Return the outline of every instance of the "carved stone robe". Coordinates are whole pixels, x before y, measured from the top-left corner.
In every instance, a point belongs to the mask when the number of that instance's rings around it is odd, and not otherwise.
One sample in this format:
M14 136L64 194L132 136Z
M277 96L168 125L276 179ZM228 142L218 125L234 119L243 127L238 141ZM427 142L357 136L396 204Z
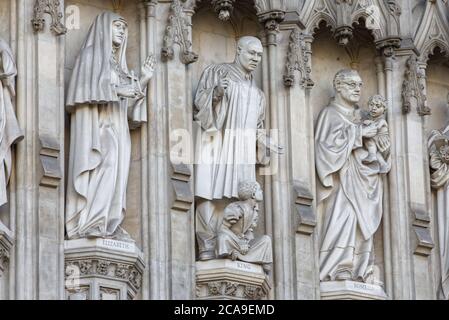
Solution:
M389 159L385 161L379 153L378 160L370 164L363 164L362 160L368 155L367 150L363 149L362 127L353 110L348 110L341 106L332 103L321 111L316 126L315 140L316 150L316 165L319 182L318 187L318 203L324 205L325 214L321 237L320 260L320 280L325 281L340 279L343 274L346 279L365 281L370 272L370 267L372 263L373 243L373 236L381 221L383 192L382 175L388 172L391 166Z
M141 107L143 99L135 100L117 96L115 86L129 84L134 81L128 71L125 54L127 41L127 33L117 55L119 59L114 59L112 44L112 23L117 20L125 21L118 15L108 11L99 15L91 27L75 63L67 94L67 107L71 115L71 132L66 211L66 226L69 239L87 237L113 237L123 220L126 209L126 191L131 155L131 142L128 123L128 117L136 119L136 111Z
M256 87L255 81L250 74L244 74L233 64L210 65L205 69L200 80L195 97L195 105L196 109L195 120L199 123L201 131L197 140L196 149L195 195L209 200L238 197L238 182L246 180L256 180L256 174L255 167L257 159L256 148L257 143L258 129L263 129L263 122L265 115L265 100L263 92ZM230 83L223 98L218 102L214 103L214 91L219 79L226 77L230 79Z
M0 39L0 206L7 203L7 186L10 178L12 161L11 152L12 145L23 138L23 135L14 112L12 101L15 95L15 77L17 73L13 55L8 45L4 40Z
M240 201L229 204L224 211L224 219L217 236L217 256L229 256L233 250L238 252L237 259L242 261L259 264L265 264L272 263L272 255L271 238L265 235L257 238L254 237L253 228L255 228L258 220L257 214L257 210L245 201ZM243 241L249 243L249 250L245 254L241 252L241 247ZM232 225L225 220L230 216L239 217L238 221Z

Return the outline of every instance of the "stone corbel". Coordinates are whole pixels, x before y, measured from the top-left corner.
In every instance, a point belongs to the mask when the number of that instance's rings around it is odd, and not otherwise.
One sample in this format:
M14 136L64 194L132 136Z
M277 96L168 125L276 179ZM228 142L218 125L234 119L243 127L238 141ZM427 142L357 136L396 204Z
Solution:
M421 70L418 64L418 60L416 56L412 55L407 61L406 68L402 90L402 99L403 105L402 110L404 114L410 113L412 106L412 101L415 100L417 104L417 111L420 116L430 115L431 111L427 104L427 98L425 92L425 88L424 84L425 80L425 76Z
M434 247L434 245L431 234L430 225L430 217L426 210L425 206L421 204L411 203L410 207L413 214L413 228L415 235L415 246L414 253L418 255L426 256L430 255L431 251Z
M186 212L190 209L192 204L194 200L194 196L191 187L190 182L191 174L191 170L188 165L182 163L178 164L172 164L172 175L173 197L173 202L172 209L180 210L181 211Z
M34 7L34 15L32 21L31 21L35 32L40 32L44 30L45 24L44 13L51 15L51 23L50 28L55 35L59 36L65 34L67 31L67 29L61 21L63 15L60 9L60 2L57 0L36 0Z
M402 39L399 37L389 37L375 42L376 48L376 49L380 51L383 56L388 57L393 57L395 53L395 49L399 49L401 46Z
M57 188L59 185L62 177L60 161L59 157L60 149L58 141L54 138L46 136L40 136L41 149L40 152L40 158L43 170L42 177L40 181L40 185L53 188Z
M234 4L236 0L211 0L211 4L214 10L218 15L218 18L223 21L229 21L229 20L234 8Z
M317 223L315 214L314 213L312 205L313 203L313 196L308 187L303 183L299 181L295 181L293 185L294 195L296 197L295 201L295 205L298 215L298 221L297 232L307 235L311 235L314 231Z
M271 11L265 12L258 15L259 21L263 24L265 31L267 35L267 45L277 45L277 35L279 32L279 27L280 23L284 20L285 16L285 12L281 10L273 10Z
M299 71L301 75L300 85L305 88L309 88L313 87L314 83L310 77L311 70L310 63L310 59L311 51L310 44L305 40L305 36L297 29L294 29L291 33L287 56L286 69L286 73L283 78L285 86L292 87L296 81L295 71Z
M348 44L353 37L353 31L351 15L352 10L353 0L336 0L337 18L337 24L334 33L334 37L340 45L344 46Z
M190 32L191 26L187 18L180 0L174 0L171 5L168 20L168 25L167 25L163 41L163 47L161 51L162 58L167 61L174 58L174 49L173 47L175 43L179 45L181 50L181 61L185 64L189 64L198 61L198 55L192 51L192 44L190 40Z
M11 231L0 221L0 277L2 276L7 267L9 263L10 255L10 251L13 244L13 236Z

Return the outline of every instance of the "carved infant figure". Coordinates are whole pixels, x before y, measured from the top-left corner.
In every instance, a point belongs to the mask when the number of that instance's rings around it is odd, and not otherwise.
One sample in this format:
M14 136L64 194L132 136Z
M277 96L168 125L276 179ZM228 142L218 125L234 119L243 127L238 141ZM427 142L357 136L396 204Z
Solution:
M369 126L375 124L377 130L377 134L372 138L368 138L364 139L364 143L368 153L367 157L361 162L368 164L377 161L377 152L385 153L386 149L385 146L389 144L389 131L388 124L386 120L384 115L386 111L387 107L387 101L380 95L374 95L369 98L368 105L368 114L367 119L364 120L364 125Z
M259 184L255 181L245 181L239 183L238 190L239 201L231 203L225 208L223 216L223 222L217 234L217 256L220 258L229 258L233 260L239 260L252 263L261 264L267 273L271 270L272 256L271 238L265 235L257 238L253 234L258 222L258 203L263 200L263 194Z

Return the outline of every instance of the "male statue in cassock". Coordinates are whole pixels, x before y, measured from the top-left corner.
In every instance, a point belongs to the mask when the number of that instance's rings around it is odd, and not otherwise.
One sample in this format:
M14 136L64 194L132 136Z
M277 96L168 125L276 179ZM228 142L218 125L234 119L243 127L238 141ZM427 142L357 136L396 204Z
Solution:
M335 98L321 112L316 123L315 138L316 167L318 176L317 197L318 204L323 206L324 214L324 221L321 231L320 266L320 281L329 281L348 280L366 282L373 271L374 250L373 243L373 237L380 224L382 215L383 175L389 172L391 166L389 154L390 144L389 139L383 140L376 158L372 163L363 162L368 153L364 146L364 140L375 137L378 132L375 124L364 125L360 119L356 105L360 99L363 82L357 71L353 70L341 70L336 75L334 79Z
M196 215L197 236L201 260L215 259L216 232L221 219L214 212L222 211L232 198L238 198L238 184L242 181L256 181L256 163L268 164L268 149L280 154L281 148L273 144L264 131L265 105L264 94L256 85L253 73L262 59L263 49L260 40L254 37L246 36L239 39L234 63L213 64L207 67L203 72L199 82L194 101L195 109L195 120L199 128L196 145L195 156L195 195L205 200L197 206Z

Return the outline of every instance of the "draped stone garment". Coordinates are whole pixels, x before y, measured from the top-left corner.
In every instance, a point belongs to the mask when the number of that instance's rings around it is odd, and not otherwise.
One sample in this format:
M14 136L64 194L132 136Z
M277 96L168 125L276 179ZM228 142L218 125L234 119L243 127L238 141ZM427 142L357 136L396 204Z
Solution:
M316 168L319 181L318 188L318 202L324 205L325 214L321 237L320 262L320 277L321 281L335 280L338 274L345 274L354 280L360 280L364 281L369 274L373 249L373 236L380 224L382 213L382 199L383 195L382 174L387 173L391 167L389 159L385 160L378 152L377 161L370 164L363 164L362 160L369 154L363 147L362 126L350 110L332 103L321 111L316 126L315 140L316 148Z
M235 202L227 206L224 212L224 219L230 216L239 217L239 219L235 224L228 226L225 220L219 229L217 237L217 256L229 256L233 250L238 251L237 259L242 261L259 264L265 264L272 263L272 255L271 238L265 235L257 238L254 237L253 230L257 221L257 212L254 207L243 201ZM241 241L249 241L249 251L245 254L241 253Z
M195 195L209 200L226 198L238 197L238 182L246 180L256 181L255 167L257 159L256 152L258 129L263 129L263 122L265 114L265 100L263 92L257 88L254 80L250 74L244 74L233 64L210 65L205 69L199 83L195 98L195 104L196 110L195 119L201 127L201 133L197 139L196 148ZM214 90L220 78L230 78L230 83L221 101L214 103Z
M12 102L15 94L15 77L17 73L15 62L11 51L8 45L4 40L0 39L0 206L7 203L7 187L11 173L12 159L11 149L12 145L23 138L23 134L19 126L14 110Z
M125 21L122 17L110 12L106 12L99 15L89 30L87 38L76 61L67 93L67 107L71 114L71 132L66 211L66 226L69 239L84 237L108 237L114 235L123 220L126 209L126 190L130 163L131 147L128 118L135 114L135 108L141 108L143 99L134 100L117 96L115 87L137 81L131 77L128 71L125 54L127 39L127 33L118 52L117 62L113 57L112 46L112 23L117 20Z
M429 138L430 158L430 166L433 170L431 177L431 187L437 190L437 209L438 229L440 253L441 275L440 293L439 294L441 299L448 300L449 298L449 168L448 164L442 161L438 151L433 144L434 139L442 135L448 135L449 131L449 125L440 131L435 130L431 133Z

